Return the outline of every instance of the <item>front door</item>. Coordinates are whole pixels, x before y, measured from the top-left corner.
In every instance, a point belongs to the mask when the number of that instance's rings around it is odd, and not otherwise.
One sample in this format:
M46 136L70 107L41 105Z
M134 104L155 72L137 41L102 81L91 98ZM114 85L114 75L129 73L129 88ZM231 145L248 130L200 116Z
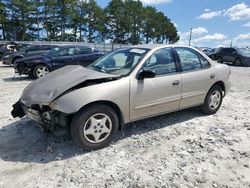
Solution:
M130 119L133 120L142 119L140 118L148 117L167 112L178 110L179 108L181 97L181 75L177 71L171 48L164 48L156 51L144 64L140 70L150 70L156 72L156 77L152 78L146 78L142 80L138 80L137 78L131 78L130 85Z
M53 64L54 69L57 69L67 65L73 65L78 64L75 59L76 55L77 57L78 52L76 47L67 47L69 48L65 48L58 53L58 55L52 58Z

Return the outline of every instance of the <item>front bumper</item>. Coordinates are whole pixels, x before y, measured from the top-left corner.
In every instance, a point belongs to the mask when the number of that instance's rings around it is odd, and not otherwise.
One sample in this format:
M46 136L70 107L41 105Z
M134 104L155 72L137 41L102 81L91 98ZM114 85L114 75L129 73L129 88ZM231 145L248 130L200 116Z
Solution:
M6 65L12 65L12 61L8 58L2 58L2 63Z
M32 68L27 66L26 64L15 64L14 67L15 73L18 73L20 75L28 75L32 73Z
M13 105L13 109L11 113L14 118L17 117L21 118L22 117L26 115L27 115L27 117L36 122L44 129L42 130L48 130L52 132L54 132L55 131L57 126L64 128L68 126L71 119L69 115L56 111L51 110L49 107L44 107L40 108L39 105L31 105L34 107L28 107L19 101Z

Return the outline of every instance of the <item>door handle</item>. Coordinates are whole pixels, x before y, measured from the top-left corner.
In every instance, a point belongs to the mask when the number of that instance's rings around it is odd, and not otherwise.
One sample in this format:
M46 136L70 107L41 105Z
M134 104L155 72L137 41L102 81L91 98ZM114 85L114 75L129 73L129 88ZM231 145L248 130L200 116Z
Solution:
M180 84L180 81L178 80L174 80L176 81L173 81L172 85L175 86L176 86Z
M210 77L211 79L215 78L215 74L211 74Z

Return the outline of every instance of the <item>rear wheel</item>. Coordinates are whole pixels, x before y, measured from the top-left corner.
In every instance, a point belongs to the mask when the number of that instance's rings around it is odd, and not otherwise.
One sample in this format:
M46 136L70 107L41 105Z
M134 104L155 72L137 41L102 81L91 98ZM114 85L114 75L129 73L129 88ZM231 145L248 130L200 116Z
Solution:
M48 66L43 64L39 64L41 65L38 65L34 68L33 73L33 74L35 78L39 78L44 76L48 74L50 71Z
M202 106L202 111L206 114L212 114L216 113L219 109L222 103L223 99L223 92L220 86L216 85L214 85L209 91L206 97L203 105Z
M241 65L241 61L238 57L233 64L237 66Z
M114 137L118 133L119 121L117 115L113 109L108 106L104 105L94 105L80 111L73 117L70 130L73 141L80 147L89 150L94 150L102 148L110 144Z

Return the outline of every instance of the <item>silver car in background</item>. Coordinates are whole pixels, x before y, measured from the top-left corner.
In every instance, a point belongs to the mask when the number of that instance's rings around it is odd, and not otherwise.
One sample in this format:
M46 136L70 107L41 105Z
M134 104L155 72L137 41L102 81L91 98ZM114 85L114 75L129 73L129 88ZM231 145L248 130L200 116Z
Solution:
M73 140L79 146L89 150L93 150L105 147L110 143L122 125L127 123L146 118L197 106L201 106L202 111L207 114L214 114L219 110L224 96L228 93L230 86L229 78L231 71L227 65L219 64L213 61L204 54L194 48L185 46L167 45L140 45L117 50L104 56L85 68L81 66L67 66L33 82L25 88L20 99L13 107L12 113L13 117L21 117L25 115L39 123L45 130L54 131L60 128L69 129Z

